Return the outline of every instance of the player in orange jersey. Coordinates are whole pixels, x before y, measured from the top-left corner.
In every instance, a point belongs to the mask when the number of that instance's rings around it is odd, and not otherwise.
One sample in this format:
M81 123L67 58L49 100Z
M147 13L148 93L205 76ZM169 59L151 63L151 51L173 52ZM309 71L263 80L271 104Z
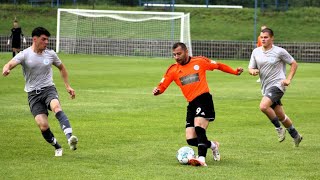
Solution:
M257 42L256 47L261 47L262 45L262 43L261 38L259 33L259 36L257 38ZM262 31L264 29L268 27L266 25L262 25L260 30Z
M207 166L205 160L208 148L212 148L214 160L219 161L220 159L219 146L219 142L210 141L207 139L206 132L209 122L214 121L215 117L215 112L211 93L210 95L205 71L210 70L218 69L224 72L236 75L240 75L243 71L243 68L239 67L235 70L225 64L219 63L202 56L193 57L189 56L187 48L185 44L180 42L174 44L172 48L174 58L176 63L170 66L158 86L153 89L153 93L155 96L163 93L173 80L181 88L182 92L189 103L187 108L186 127L186 140L189 145L198 147L198 158L189 159L189 164L196 166Z

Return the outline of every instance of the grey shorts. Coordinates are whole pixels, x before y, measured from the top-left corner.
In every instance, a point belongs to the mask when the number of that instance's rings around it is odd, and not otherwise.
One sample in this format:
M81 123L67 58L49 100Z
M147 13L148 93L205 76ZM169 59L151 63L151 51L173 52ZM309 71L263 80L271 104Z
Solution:
M274 86L270 88L266 91L265 96L269 98L270 98L273 103L271 106L273 109L278 105L282 106L281 100L282 96L283 98L284 92L279 89L278 87Z
M39 114L44 114L49 115L48 110L51 110L50 106L50 102L54 99L58 99L58 94L56 89L55 86L47 86L49 87L44 87L40 89L32 91L33 92L28 92L28 99L30 110L34 117Z

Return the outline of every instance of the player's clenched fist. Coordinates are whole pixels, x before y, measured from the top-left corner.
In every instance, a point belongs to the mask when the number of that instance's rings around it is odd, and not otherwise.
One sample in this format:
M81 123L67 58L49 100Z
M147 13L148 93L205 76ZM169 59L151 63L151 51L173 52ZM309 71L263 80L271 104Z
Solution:
M161 90L157 87L156 86L153 90L153 95L157 95L161 94L160 91Z
M237 69L238 75L241 75L242 71L243 73L243 68L242 67L238 67Z

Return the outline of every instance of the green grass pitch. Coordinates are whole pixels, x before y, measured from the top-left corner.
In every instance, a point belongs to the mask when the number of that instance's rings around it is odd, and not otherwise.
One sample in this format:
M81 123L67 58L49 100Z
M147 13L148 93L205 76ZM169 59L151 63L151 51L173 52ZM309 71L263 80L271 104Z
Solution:
M28 108L27 95L23 90L24 84L20 65L7 77L0 77L0 179L191 179L320 179L319 158L320 96L320 64L299 63L299 68L293 81L283 98L286 112L292 119L296 128L305 137L299 148L295 148L289 134L283 143L278 143L276 133L272 125L258 108L261 97L259 85L256 81L257 77L250 76L247 71L248 60L228 61L219 61L234 67L243 66L245 71L240 77L217 71L207 73L210 89L214 96L216 119L209 127L207 133L209 139L217 140L222 144L220 149L222 158L221 162L214 162L209 150L207 158L208 167L195 167L180 165L175 158L176 152L179 148L186 145L185 136L185 114L187 103L177 86L173 83L162 96L153 97L152 90L161 79L167 68L174 60L170 59L119 57L80 55L60 55L68 70L70 82L76 93L76 99L70 100L58 72L54 67L54 78L60 97L62 107L69 118L75 134L79 139L78 149L74 152L69 150L65 137L53 115L49 114L49 122L53 132L64 149L63 157L54 157L54 149L42 137ZM4 53L0 55L1 68L10 59L11 54Z

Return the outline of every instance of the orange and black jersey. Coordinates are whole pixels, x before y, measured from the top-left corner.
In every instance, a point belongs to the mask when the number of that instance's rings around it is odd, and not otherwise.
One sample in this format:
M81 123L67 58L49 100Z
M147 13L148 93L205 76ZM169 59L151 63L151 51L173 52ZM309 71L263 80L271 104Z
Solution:
M260 36L258 36L257 41L256 47L261 47L262 45L262 41Z
M187 64L183 65L176 63L170 66L158 86L160 93L163 93L171 83L173 80L179 86L183 94L189 103L198 96L204 93L210 92L206 78L206 71L208 70L213 71L211 70L218 69L228 73L237 75L238 71L233 69L225 64L219 63L202 56L197 56L195 57L190 57L190 61Z

